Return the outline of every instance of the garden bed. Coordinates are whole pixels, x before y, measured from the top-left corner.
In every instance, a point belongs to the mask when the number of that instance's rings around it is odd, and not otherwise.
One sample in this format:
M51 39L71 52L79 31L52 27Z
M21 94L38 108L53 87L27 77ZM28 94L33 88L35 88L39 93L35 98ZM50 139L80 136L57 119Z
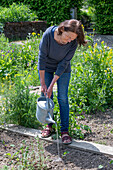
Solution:
M59 162L55 162L54 160L56 160L58 156L57 147L56 143L48 142L37 139L33 137L24 136L17 133L12 132L5 130L0 130L1 135L0 144L1 151L0 158L0 168L3 168L4 165L6 165L10 168L14 166L16 170L18 166L22 164L22 160L23 162L23 166L27 168L25 169L30 169L27 167L29 163L35 169L37 169L45 164L45 169L72 170L87 170L89 169L94 170L98 170L99 168L105 170L112 170L113 168L113 159L111 156L89 152L82 151L60 144L60 155L63 161ZM91 127L92 133L89 133L85 134L85 140L107 145L112 146L113 146L113 110L107 110L105 113L101 112L89 115L89 114L84 116L86 117L82 120L77 120L84 124L86 124ZM27 165L24 164L26 159L27 161ZM27 153L26 158L23 153ZM41 156L42 160L39 160L39 156ZM18 153L14 156L13 158L14 153ZM31 158L33 157L34 159Z

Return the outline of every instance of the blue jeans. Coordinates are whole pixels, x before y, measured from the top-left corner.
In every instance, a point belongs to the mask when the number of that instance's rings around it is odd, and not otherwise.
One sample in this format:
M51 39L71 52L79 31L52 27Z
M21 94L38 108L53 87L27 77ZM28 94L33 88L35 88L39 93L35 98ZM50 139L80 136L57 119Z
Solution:
M60 109L60 114L61 122L60 126L61 124L61 132L66 132L68 131L69 123L69 110L68 95L68 89L70 78L71 73L63 73L57 81L57 89L58 89L57 93L57 97ZM45 83L47 87L48 88L54 76L54 73L45 72ZM53 98L53 92L51 98L52 100ZM51 125L53 124L48 124Z

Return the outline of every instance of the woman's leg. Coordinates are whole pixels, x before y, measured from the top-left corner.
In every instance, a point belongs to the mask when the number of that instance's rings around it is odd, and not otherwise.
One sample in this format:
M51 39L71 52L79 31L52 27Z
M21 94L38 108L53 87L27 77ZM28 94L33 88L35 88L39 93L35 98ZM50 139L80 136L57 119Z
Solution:
M69 123L69 110L68 95L68 89L70 78L71 73L63 73L60 78L59 78L57 82L58 90L58 100L60 108L60 112L61 124L61 132L66 132L68 131Z

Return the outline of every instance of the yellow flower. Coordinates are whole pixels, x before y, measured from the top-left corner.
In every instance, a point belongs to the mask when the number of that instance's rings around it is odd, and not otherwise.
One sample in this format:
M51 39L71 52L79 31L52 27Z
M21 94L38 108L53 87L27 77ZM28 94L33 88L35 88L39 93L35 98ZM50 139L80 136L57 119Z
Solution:
M4 90L2 88L1 92L4 93Z
M110 52L112 52L112 49L110 49Z
M110 78L109 74L108 77L109 78Z
M109 63L110 63L111 66L112 64L112 60L111 59Z
M32 32L32 35L35 36L37 34L34 32Z
M10 84L9 90L11 90L11 86Z
M2 87L4 87L4 84L2 82Z
M107 73L107 70L104 70L105 73Z
M97 42L94 46L95 49L97 46Z
M29 73L28 77L30 78L31 76Z
M107 68L108 71L111 69Z

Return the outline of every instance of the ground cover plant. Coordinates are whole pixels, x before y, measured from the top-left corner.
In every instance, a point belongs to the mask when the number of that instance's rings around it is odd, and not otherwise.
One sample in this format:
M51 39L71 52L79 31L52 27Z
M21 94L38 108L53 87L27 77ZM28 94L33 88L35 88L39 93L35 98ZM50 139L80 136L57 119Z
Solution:
M3 48L0 52L0 65L1 87L1 112L2 116L0 122L1 124L5 121L8 123L15 123L29 127L38 127L39 124L37 123L35 115L36 111L36 98L39 98L38 94L31 94L30 91L29 86L35 86L40 85L39 81L37 68L38 56L38 48L40 40L39 35L36 35L36 33L32 33L28 39L21 45L16 45L13 43L9 43L2 33L1 38L1 42ZM97 111L103 111L107 108L113 106L113 65L112 61L113 51L108 47L106 47L103 41L99 47L98 44L93 45L88 43L87 47L83 48L78 48L72 61L72 77L70 83L69 92L70 114L70 126L69 128L70 134L77 138L83 139L84 135L83 130L90 133L91 131L90 127L86 125L80 124L76 121L77 117L81 115L81 113L94 113ZM54 100L55 106L54 111L55 119L58 125L58 129L60 129L59 109L57 101L56 92L54 92ZM83 114L80 118L84 119ZM3 39L5 43L2 43Z

